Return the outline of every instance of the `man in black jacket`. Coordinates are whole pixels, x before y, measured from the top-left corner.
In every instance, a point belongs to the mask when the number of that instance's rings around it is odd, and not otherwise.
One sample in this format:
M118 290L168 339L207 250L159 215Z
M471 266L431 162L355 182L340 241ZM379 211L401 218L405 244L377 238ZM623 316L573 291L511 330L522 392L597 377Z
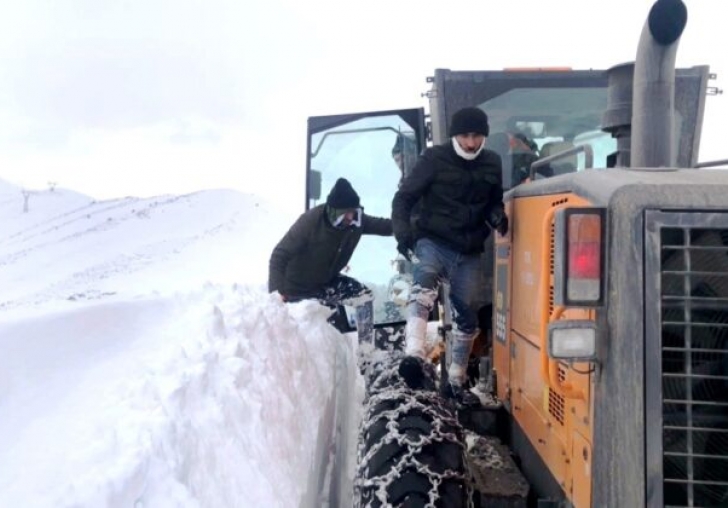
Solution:
M348 180L339 177L328 196L326 203L315 207L302 214L273 250L269 264L269 291L279 293L284 301L291 302L307 299L316 299L342 313L341 305L353 305L356 311L359 340L371 341L373 329L372 304L373 300L372 291L356 280L340 273L349 262L362 235L370 234L384 236L392 236L392 224L390 219L373 217L363 213L358 195ZM334 314L331 321L340 324L346 315Z
M508 229L508 220L504 212L501 161L498 154L484 147L489 130L487 115L480 108L464 108L453 115L450 128L451 139L444 144L428 148L420 157L410 174L406 176L394 197L392 205L392 219L399 252L410 258L413 252L413 286L407 306L406 356L399 368L409 385L415 387L421 378L422 362L426 355L426 334L427 320L436 300L440 282L449 281L454 326L452 334L451 362L448 372L449 386L443 388L445 393L462 403L473 403L475 396L463 390L468 360L474 340L478 333L477 302L479 273L482 268L481 255L484 249L484 243L492 227L504 236ZM418 202L418 216L412 221L412 210Z

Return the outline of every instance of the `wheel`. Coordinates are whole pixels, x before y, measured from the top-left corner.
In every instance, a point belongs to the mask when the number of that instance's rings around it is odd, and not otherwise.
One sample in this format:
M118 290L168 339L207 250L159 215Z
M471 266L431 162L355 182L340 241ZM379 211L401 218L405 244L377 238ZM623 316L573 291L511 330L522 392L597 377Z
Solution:
M358 465L354 496L356 508L379 508L389 507L416 508L423 507L462 508L472 506L472 493L466 463L463 430L452 407L435 392L435 372L432 364L427 364L425 389L410 390L396 372L402 354L381 361L369 381L365 412L359 436Z

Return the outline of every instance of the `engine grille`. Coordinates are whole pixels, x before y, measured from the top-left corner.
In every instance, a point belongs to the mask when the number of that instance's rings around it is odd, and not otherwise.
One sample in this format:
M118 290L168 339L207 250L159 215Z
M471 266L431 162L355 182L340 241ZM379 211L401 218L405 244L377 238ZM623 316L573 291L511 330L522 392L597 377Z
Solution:
M705 227L698 218L703 217L719 225L727 222L724 214L661 214L662 227L657 228L659 235L659 272L656 276L659 300L659 333L652 336L659 339L659 344L646 344L647 398L648 405L646 427L649 460L650 434L654 428L649 420L651 397L659 393L661 437L652 439L654 456L656 446L660 452L661 474L651 480L662 477L662 505L670 507L709 507L728 506L728 227ZM657 354L660 360L659 369L649 366ZM650 376L653 380L658 376L659 381L653 381L652 390L659 388L659 392L650 393ZM674 222L680 227L669 227Z

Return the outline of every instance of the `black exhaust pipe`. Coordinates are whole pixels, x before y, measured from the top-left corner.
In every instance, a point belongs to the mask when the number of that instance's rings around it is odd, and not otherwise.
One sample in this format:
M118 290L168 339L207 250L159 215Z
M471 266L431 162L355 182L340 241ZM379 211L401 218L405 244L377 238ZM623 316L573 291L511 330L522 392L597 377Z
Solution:
M631 166L635 168L662 168L675 166L677 145L674 130L674 118L675 64L678 42L687 22L687 9L681 0L658 0L652 7L640 38L634 69L631 157Z
M614 66L607 70L608 85L607 90L607 107L602 119L602 130L611 134L617 140L617 151L607 156L607 168L617 167L622 168L631 166L631 135L633 100L634 63L630 62Z

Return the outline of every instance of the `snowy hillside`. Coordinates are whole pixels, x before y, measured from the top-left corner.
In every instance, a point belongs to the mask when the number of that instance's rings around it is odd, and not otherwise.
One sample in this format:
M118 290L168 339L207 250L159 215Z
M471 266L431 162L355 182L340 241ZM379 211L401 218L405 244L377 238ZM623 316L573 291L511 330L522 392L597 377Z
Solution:
M265 291L268 255L292 220L253 197L230 191L207 191L189 195L97 201L60 188L31 194L25 212L21 190L0 180L0 430L0 506L47 507L233 507L248 506L299 507L348 505L361 383L355 366L353 338L342 336L326 323L327 310L312 302L286 305Z
M273 246L285 230L284 218L254 198L232 191L209 191L183 196L164 196L146 199L128 198L98 202L68 191L58 189L31 195L28 212L23 214L21 193L1 194L0 224L0 308L10 308L60 299L91 299L123 291L142 294L152 290L184 288L207 281L262 283L266 281L268 257Z

